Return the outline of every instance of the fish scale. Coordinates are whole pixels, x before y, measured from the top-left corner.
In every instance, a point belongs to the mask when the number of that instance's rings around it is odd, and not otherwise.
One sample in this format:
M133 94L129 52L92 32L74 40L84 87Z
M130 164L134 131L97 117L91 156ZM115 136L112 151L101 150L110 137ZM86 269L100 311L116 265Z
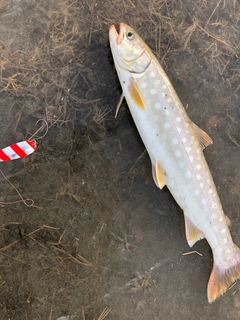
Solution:
M134 121L152 162L152 170L155 183L161 189L166 185L183 211L185 220L186 235L189 246L193 246L196 241L206 238L213 251L214 264L208 285L208 299L210 303L225 292L232 283L240 277L240 250L233 242L228 228L229 220L224 213L210 172L202 151L207 146L212 143L211 138L190 120L167 76L150 49L136 32L125 24L121 22L118 34L114 25L110 27L109 36L111 48L115 65L124 94Z

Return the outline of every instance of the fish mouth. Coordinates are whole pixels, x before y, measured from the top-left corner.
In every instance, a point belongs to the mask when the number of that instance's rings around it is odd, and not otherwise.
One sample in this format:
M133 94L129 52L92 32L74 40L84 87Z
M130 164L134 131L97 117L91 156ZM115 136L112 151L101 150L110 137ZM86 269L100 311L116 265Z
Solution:
M122 23L120 23L119 29L119 33L118 33L116 28L115 25L111 25L109 31L110 29L110 34L111 32L113 36L116 40L116 44L119 45L121 44L124 36L124 24Z

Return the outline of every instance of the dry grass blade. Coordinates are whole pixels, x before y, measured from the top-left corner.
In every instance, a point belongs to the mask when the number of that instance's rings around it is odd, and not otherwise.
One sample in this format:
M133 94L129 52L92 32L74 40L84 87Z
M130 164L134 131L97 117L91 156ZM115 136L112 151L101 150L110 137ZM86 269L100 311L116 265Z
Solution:
M210 21L212 17L216 11L220 4L222 0L219 0L219 1L216 5L210 16L205 25L205 29L206 28Z
M0 247L0 252L3 252L7 250L19 242L21 240L17 240L13 242L1 248Z
M107 306L102 312L98 318L96 319L99 320L104 320L111 311L111 308L107 308Z
M197 21L196 24L200 30L201 30L209 37L224 45L227 50L234 54L236 50L236 48L235 48L225 41L218 37L214 35L201 26Z
M231 127L226 131L229 138L237 147L240 147L240 145L235 137L234 137L232 128Z
M2 252L1 254L7 257L8 258L12 259L13 260L21 263L21 264L30 266L30 267L35 269L37 270L41 270L44 268L39 267L28 262L27 262L15 257Z
M97 104L95 104L93 110L93 120L100 128L104 129L104 123L108 114L111 112L106 108L103 110L100 109Z
M35 230L31 232L24 236L24 238L30 237L38 232L43 229L52 230L58 230L58 228L53 227L46 225L44 225ZM1 248L0 247L0 252L3 252L7 250L16 244L20 242L20 239L19 239L17 240L16 240L9 244ZM11 223L14 224L20 224L18 223Z
M96 0L93 0L92 4L89 7L91 14L91 23L89 31L89 38L88 43L89 47L91 45L92 35L94 20L94 9L96 4Z
M195 254L195 253L199 255L200 256L204 256L202 254L196 251L192 251L188 252L181 254L184 256L188 255Z
M77 254L77 257L74 257L74 256L63 249L59 248L52 243L50 242L48 242L48 244L53 245L55 250L56 250L62 253L70 258L74 261L81 265L87 266L92 268L93 264L79 254Z
M142 153L136 160L129 170L128 173L129 175L131 173L141 158L146 154L147 150L145 149Z
M183 46L183 50L185 50L187 46L190 41L193 34L197 26L198 25L194 22L192 25L187 28L184 32L184 38L186 38L186 39Z
M11 225L21 225L21 223L19 222L8 222L10 223L6 223L0 226L0 231L4 230L8 230L8 228L7 227Z
M232 116L228 115L227 115L231 123L228 124L228 130L227 128L226 132L230 140L238 147L240 147L239 138L240 138L239 133L239 127L238 123Z

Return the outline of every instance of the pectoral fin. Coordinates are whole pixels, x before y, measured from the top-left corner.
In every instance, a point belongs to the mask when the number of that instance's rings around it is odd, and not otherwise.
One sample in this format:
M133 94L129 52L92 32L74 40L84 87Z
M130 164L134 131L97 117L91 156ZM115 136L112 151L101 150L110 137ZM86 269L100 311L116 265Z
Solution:
M202 148L203 149L209 145L211 145L213 142L209 135L204 131L196 125L193 122L193 126L196 133L199 139L200 144Z
M152 163L152 173L155 184L161 189L165 186L166 182L166 173L163 169L161 165L158 161Z
M131 78L130 81L128 88L130 95L133 100L140 109L145 109L145 106L139 90L134 80L134 79Z
M116 108L115 117L116 119L121 105L124 98L124 94L122 93Z
M192 247L195 243L196 242L201 239L205 238L204 234L200 231L186 215L184 215L185 220L185 224L186 234L187 241L190 247Z

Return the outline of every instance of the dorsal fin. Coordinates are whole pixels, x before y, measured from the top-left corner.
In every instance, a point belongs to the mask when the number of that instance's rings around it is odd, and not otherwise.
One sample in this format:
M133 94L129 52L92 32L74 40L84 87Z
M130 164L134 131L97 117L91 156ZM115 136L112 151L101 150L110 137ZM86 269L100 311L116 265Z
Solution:
M213 142L209 135L195 124L193 122L193 127L197 136L198 136L200 144L202 148L203 149L209 145L213 144Z

